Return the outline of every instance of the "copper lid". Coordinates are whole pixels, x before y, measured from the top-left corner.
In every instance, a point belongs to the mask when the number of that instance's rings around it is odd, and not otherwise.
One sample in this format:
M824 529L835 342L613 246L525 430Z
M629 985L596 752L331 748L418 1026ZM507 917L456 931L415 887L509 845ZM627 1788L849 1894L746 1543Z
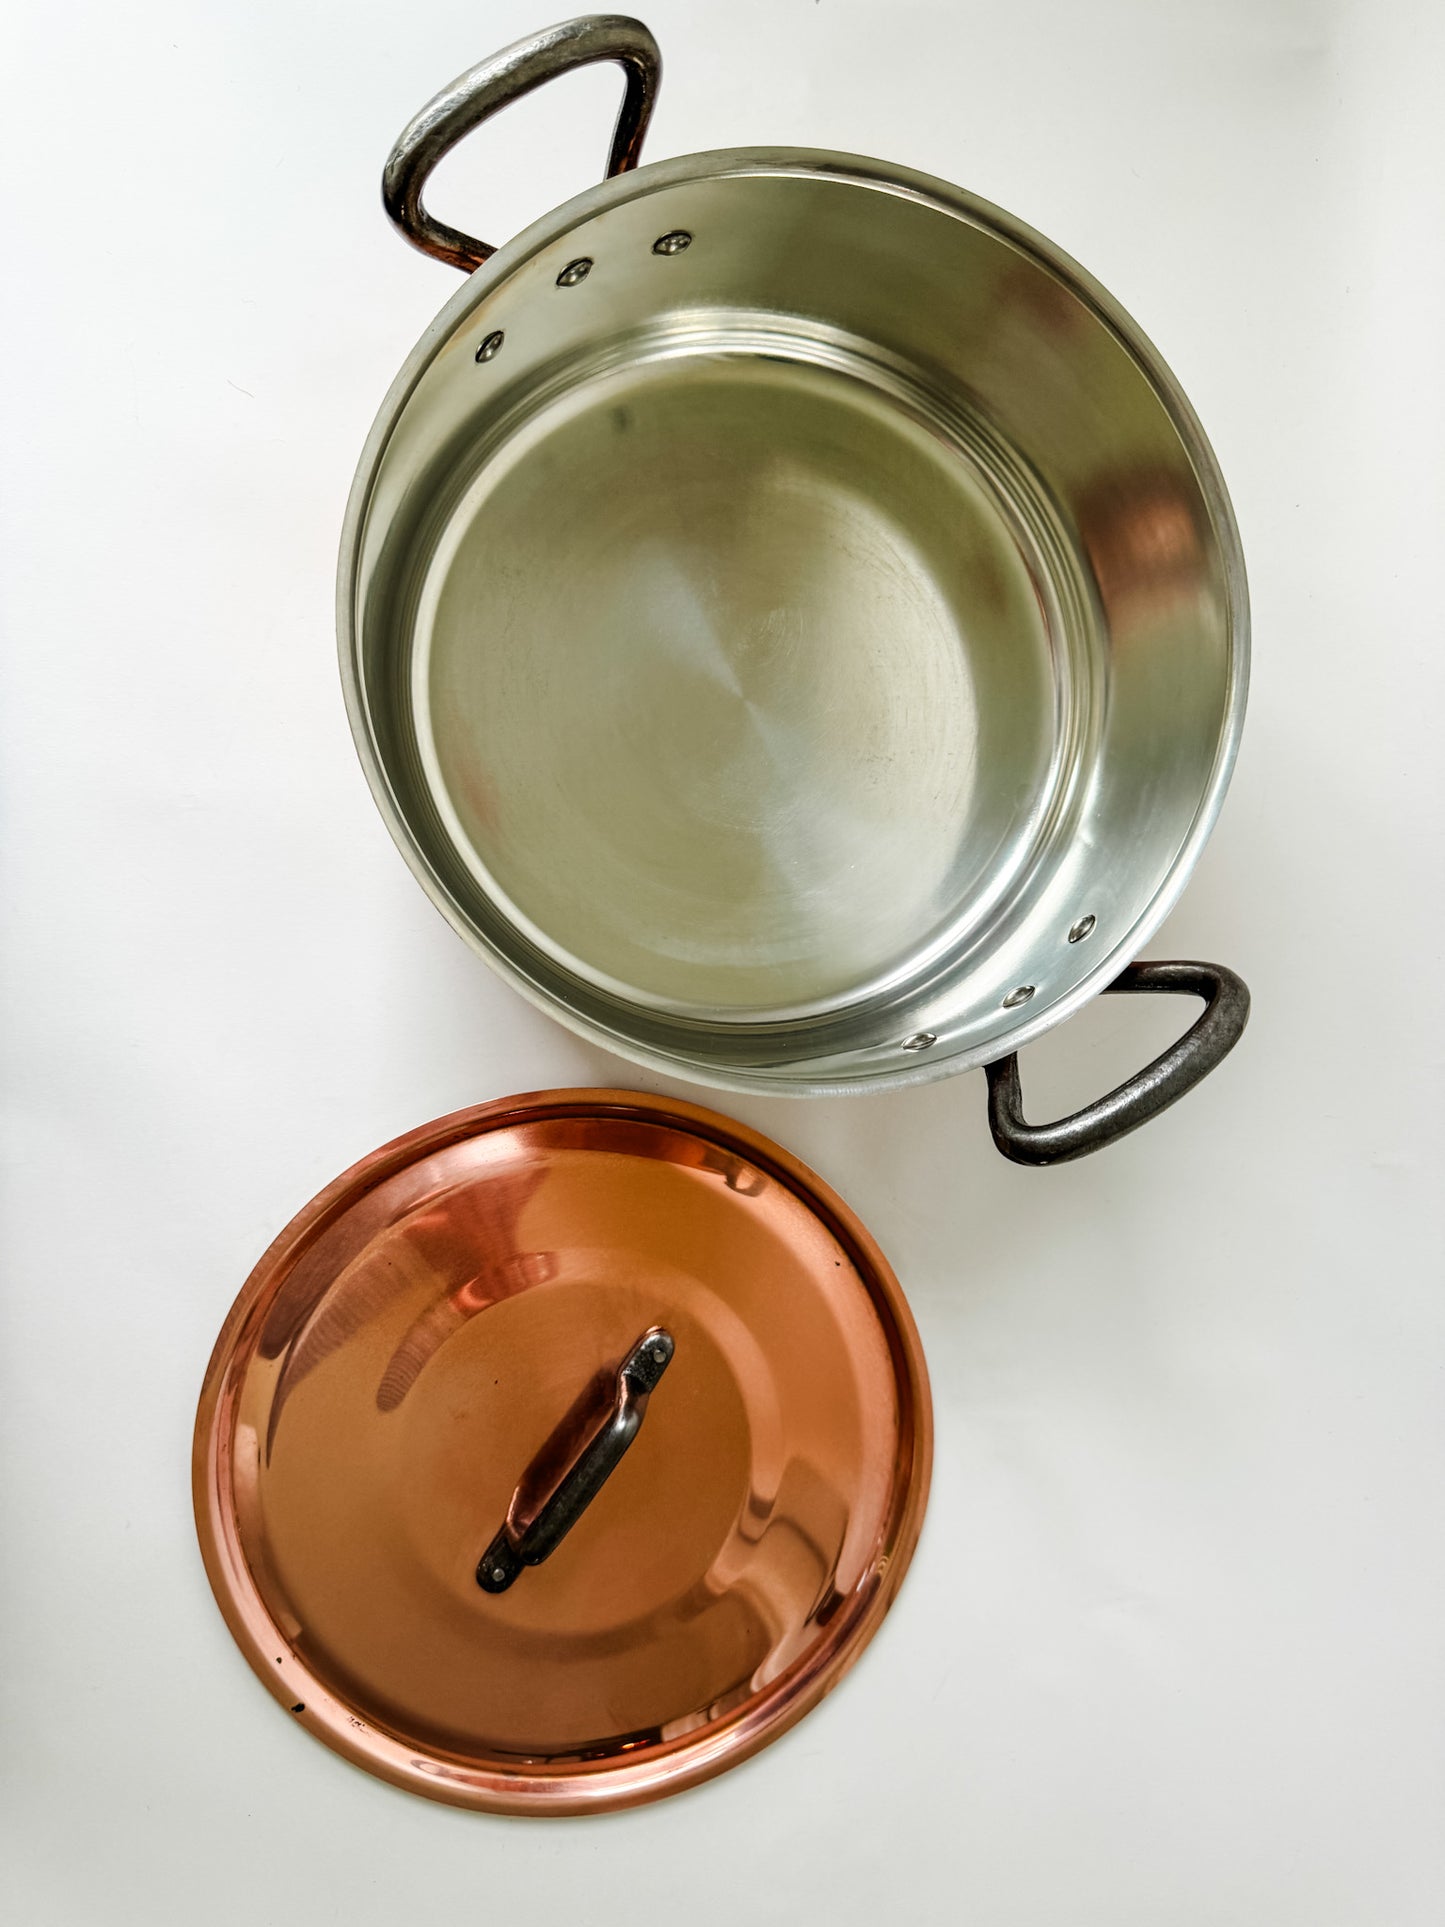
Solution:
M212 1588L247 1659L302 1726L362 1766L406 1788L461 1805L512 1812L575 1812L639 1803L705 1778L762 1746L814 1705L857 1657L895 1594L920 1530L930 1469L931 1413L920 1343L894 1275L864 1229L833 1193L786 1152L746 1128L684 1102L623 1092L563 1091L501 1101L438 1120L371 1154L306 1207L262 1258L227 1320L207 1373L195 1434L193 1493Z

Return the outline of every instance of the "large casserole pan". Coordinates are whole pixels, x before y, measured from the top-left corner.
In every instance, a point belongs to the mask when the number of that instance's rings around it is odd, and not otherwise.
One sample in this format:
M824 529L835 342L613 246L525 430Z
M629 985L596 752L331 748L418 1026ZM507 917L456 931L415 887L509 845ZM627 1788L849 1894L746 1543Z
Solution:
M351 722L373 792L409 864L451 924L519 991L578 1031L641 1064L724 1089L811 1094L882 1090L988 1065L994 1135L1007 1154L1033 1163L1080 1155L1140 1124L1213 1068L1242 1032L1249 996L1233 972L1200 963L1133 963L1182 890L1218 812L1239 739L1247 679L1247 596L1237 531L1215 459L1177 382L1121 307L1058 249L1009 215L946 183L858 156L796 149L722 151L636 167L661 68L655 42L636 20L572 20L464 74L404 130L385 172L386 205L410 240L469 274L405 364L366 445L347 516L339 580L340 647ZM496 251L433 220L420 197L435 161L471 127L556 73L604 58L622 64L627 85L606 179ZM1194 1030L1118 1092L1054 1126L1023 1123L1014 1052L1103 989L1195 992L1207 1001Z

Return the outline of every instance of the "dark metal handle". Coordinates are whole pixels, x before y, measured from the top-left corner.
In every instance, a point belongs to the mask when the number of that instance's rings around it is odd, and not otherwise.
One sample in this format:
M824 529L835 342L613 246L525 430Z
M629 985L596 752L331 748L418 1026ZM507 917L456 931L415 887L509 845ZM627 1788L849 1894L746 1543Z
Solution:
M1055 1123L1031 1126L1024 1120L1018 1060L1016 1053L987 1066L990 1127L997 1147L1006 1157L1023 1164L1046 1165L1072 1160L1102 1148L1135 1129L1178 1100L1218 1066L1242 1036L1250 1010L1250 993L1241 978L1223 966L1197 962L1172 961L1132 963L1106 988L1109 993L1184 993L1204 997L1207 1007L1188 1032L1138 1074L1099 1101Z
M663 1327L653 1327L644 1333L614 1373L599 1374L583 1391L519 1480L502 1527L479 1561L475 1578L484 1591L495 1594L508 1590L525 1566L536 1566L551 1555L605 1484L637 1435L651 1394L674 1355L675 1341ZM608 1407L600 1423L596 1422L599 1391Z
M625 89L606 170L608 177L636 167L661 78L661 54L651 33L639 20L621 16L587 16L566 21L517 42L465 72L418 113L399 136L383 172L383 202L392 221L413 245L469 274L487 260L496 249L434 219L421 204L422 188L437 163L459 140L504 107L560 74L603 60L617 61L625 70Z

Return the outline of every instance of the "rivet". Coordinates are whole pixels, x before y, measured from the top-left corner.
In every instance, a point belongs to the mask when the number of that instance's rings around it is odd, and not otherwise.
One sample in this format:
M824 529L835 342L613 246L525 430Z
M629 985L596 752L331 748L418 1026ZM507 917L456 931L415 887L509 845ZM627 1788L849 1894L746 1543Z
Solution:
M475 359L477 363L484 363L492 359L502 347L505 338L503 330L495 330L484 338L476 350Z
M581 257L569 263L557 276L556 285L560 287L572 287L584 280L590 272L594 264L590 257Z
M651 1355L654 1362L661 1364L666 1362L667 1354L664 1348L659 1346L652 1349Z
M936 1034L929 1031L921 1031L913 1034L903 1040L901 1046L904 1050L917 1052L929 1048L937 1042Z
M691 244L693 237L689 231L678 229L667 232L659 237L653 244L652 250L654 254L665 256L675 255L683 251Z
M491 1576L494 1582L499 1583L505 1579L506 1575L504 1568L499 1566L492 1569Z
M1035 993L1035 985L1022 985L1017 987L1005 996L1002 1001L1002 1007L1007 1008L1013 1008L1022 1005L1032 998Z
M1074 944L1086 939L1094 929L1096 924L1096 918L1093 914L1089 914L1076 921L1068 931L1068 943Z

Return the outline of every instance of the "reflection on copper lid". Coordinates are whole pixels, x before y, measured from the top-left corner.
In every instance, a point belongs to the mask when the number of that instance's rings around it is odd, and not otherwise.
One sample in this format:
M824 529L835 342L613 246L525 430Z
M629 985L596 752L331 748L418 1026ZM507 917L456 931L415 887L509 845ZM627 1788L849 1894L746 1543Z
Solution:
M403 1786L463 1805L515 1812L592 1810L636 1803L700 1780L756 1749L811 1707L857 1656L897 1589L921 1526L930 1458L930 1404L918 1339L892 1272L851 1212L788 1154L742 1127L685 1103L621 1092L560 1092L501 1102L439 1121L371 1155L307 1208L272 1247L245 1287L210 1364L196 1428L197 1521L212 1585L243 1652L301 1724L355 1761ZM522 1576L478 1574L489 1545L528 1561ZM657 1334L656 1366L637 1335Z

